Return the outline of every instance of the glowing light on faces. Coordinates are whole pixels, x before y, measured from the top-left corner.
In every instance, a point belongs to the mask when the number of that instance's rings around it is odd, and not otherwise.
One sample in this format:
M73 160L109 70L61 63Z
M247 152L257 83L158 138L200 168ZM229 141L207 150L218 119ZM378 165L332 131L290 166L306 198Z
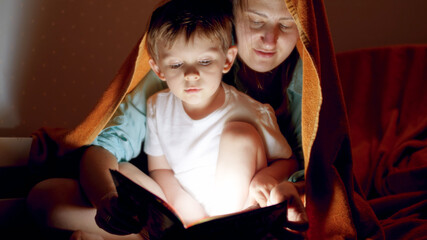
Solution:
M297 40L299 36L297 28L293 19L286 7L284 1L280 0L248 0L247 5L245 9L237 9L235 14L236 22L236 31L238 46L238 53L240 58L252 69L259 72L266 72L275 68L287 58L295 47Z

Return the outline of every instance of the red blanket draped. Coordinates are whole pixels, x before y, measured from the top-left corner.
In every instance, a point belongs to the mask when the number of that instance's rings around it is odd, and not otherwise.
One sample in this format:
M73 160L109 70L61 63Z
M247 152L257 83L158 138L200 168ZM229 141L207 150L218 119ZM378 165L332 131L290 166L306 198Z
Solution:
M410 46L395 46L360 50L337 54L338 67L343 87L344 95L348 113L355 175L383 227L387 239L417 239L427 236L427 222L426 218L427 208L427 45L414 45Z

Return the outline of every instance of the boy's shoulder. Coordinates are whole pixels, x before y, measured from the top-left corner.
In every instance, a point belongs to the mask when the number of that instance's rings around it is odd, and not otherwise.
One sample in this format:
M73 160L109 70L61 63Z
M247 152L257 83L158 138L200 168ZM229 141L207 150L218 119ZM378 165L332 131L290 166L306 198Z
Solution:
M148 98L147 103L147 111L152 112L157 112L156 108L157 109L162 109L166 106L171 105L175 105L175 98L176 98L171 91L167 88L160 91L159 91Z
M157 92L148 98L148 103L154 103L158 102L159 99L164 99L170 97L173 95L169 88L168 88L161 90Z
M267 105L258 101L247 94L241 91L240 91L235 87L226 83L223 83L224 88L229 97L234 98L235 101L242 102L246 102L251 105L258 106L262 106Z
M245 93L242 92L236 89L234 86L223 83L224 89L225 89L228 100L237 104L233 104L241 110L246 109L247 111L251 111L257 114L263 114L267 113L270 115L274 115L274 111L272 107L268 104L265 104L258 101Z

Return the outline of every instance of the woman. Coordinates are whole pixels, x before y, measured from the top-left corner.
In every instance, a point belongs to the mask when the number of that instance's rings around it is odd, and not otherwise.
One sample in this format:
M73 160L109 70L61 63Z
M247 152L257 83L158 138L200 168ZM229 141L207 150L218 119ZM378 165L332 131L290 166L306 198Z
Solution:
M317 5L295 0L291 3L293 16L288 11L284 0L249 0L245 1L234 1L236 29L236 39L239 50L239 59L233 73L237 80L228 77L228 82L262 102L270 103L274 108L283 132L291 144L298 158L302 161L301 145L305 147L304 155L307 163L314 140L318 119L312 124L303 124L307 141L301 141L301 78L302 72L298 54L295 48L300 38L306 45L311 36L299 34L297 26L310 30L302 21L295 22L297 4L304 10L315 8L323 11L322 4ZM112 236L98 228L94 221L97 207L99 216L106 212L111 214L111 206L117 198L113 184L108 174L108 169L118 169L117 156L101 147L89 147L82 160L81 170L90 174L80 176L81 189L77 181L69 179L51 179L38 184L31 192L28 199L30 208L35 216L45 216L46 212L52 215L41 220L51 227L74 230L79 229L101 235L105 238L121 239L117 236ZM298 193L303 182L295 184L288 182L282 182L272 189L269 195L270 204L288 199L289 204L288 213L289 220L299 223L306 228L306 218L304 208ZM114 215L107 224L104 218L98 218L98 222L111 232L121 233L134 232L138 227L137 223L117 224ZM140 86L150 96L150 91L141 86L147 83L143 82L128 96L130 103L126 106L126 102L117 110L117 115L130 114L125 110L129 106L133 106L131 98L146 98L145 94L133 96ZM352 236L354 228L344 226L334 230L338 235ZM315 64L321 58L312 60L310 65L304 67L304 74L317 74ZM315 102L306 114L306 118L316 118L320 104ZM87 121L67 136L59 140L67 143L67 139L72 139L75 133L88 128ZM93 237L92 235L80 232L73 234L74 239ZM163 87L155 83L148 84L152 94ZM342 215L345 222L351 222L344 213L333 217L339 223ZM87 144L91 138L88 133L86 139L75 144L77 146ZM298 13L303 16L313 16L315 10ZM128 164L123 171L131 172L136 169ZM312 98L321 99L318 92L312 91ZM345 195L345 189L338 187L334 191ZM129 235L123 237L139 239L140 235ZM307 49L307 44L304 53L318 49L316 47ZM131 55L128 61L136 61L135 55ZM102 139L97 138L96 145L102 145ZM350 209L354 211L353 203L350 196ZM138 144L133 144L127 148L139 148ZM328 196L327 188L319 188ZM128 65L120 71L129 71ZM97 106L94 112L98 111L103 106ZM134 157L135 153L131 151L129 158ZM140 183L150 181L149 179L142 179ZM133 78L139 73L136 68ZM122 155L130 154L126 149ZM88 203L85 197L89 198L92 205ZM327 32L327 28L317 27ZM131 81L131 89L136 85ZM311 209L310 211L316 213L320 211ZM97 130L90 130L98 135ZM85 192L86 196L81 195L81 191ZM311 32L311 34L317 34L316 30ZM137 118L130 118L137 122ZM329 167L324 171L328 173ZM38 199L47 200L42 202Z

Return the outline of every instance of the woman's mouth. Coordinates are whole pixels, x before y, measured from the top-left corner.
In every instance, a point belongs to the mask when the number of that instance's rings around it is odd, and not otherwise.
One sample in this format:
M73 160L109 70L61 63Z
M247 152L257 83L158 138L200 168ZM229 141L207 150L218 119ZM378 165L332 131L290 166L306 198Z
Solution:
M256 54L257 55L264 58L270 58L274 56L276 52L277 51L273 51L265 50L254 49L254 51Z

